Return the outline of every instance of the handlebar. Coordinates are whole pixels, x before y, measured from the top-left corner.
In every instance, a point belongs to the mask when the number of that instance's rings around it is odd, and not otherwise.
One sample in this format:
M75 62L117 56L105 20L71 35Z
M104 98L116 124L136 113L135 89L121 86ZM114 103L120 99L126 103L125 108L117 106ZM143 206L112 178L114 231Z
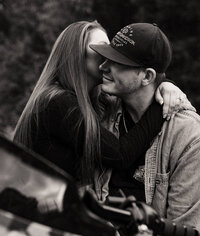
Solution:
M159 217L155 210L146 204L142 202L136 201L133 195L127 198L121 197L108 197L107 203L101 203L96 200L90 192L86 192L83 198L83 200L87 207L94 213L104 219L111 222L115 222L115 224L120 225L120 227L125 229L129 228L129 230L125 232L129 234L137 233L140 225L145 225L156 234L167 236L199 236L199 232L195 229L190 226L183 225L179 223L176 223L164 218Z

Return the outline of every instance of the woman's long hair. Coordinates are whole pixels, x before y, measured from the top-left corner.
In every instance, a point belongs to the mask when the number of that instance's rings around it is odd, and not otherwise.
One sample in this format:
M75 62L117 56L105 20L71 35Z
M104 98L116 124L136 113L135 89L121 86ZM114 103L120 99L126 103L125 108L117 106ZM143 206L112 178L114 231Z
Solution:
M56 95L67 91L76 95L78 102L79 108L81 111L84 118L74 125L77 129L77 134L80 127L80 123L84 121L85 134L85 138L83 146L83 157L81 163L81 178L86 181L91 180L96 163L101 163L100 140L100 133L99 120L90 100L87 80L86 61L86 47L89 33L92 29L99 28L105 30L95 21L91 22L81 21L69 25L60 35L57 39L53 47L49 57L41 75L18 122L15 131L14 140L23 144L32 149L31 130L31 120L34 115L38 126L38 117L41 107L47 106L49 101ZM72 107L71 112L73 112L76 108Z

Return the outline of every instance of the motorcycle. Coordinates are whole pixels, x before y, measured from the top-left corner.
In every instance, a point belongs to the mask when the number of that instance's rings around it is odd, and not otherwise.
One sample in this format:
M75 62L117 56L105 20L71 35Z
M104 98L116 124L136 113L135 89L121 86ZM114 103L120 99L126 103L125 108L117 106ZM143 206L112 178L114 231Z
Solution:
M189 226L178 224L166 219L159 217L155 210L143 202L137 201L134 196L124 197L108 197L105 203L98 202L95 197L90 191L86 191L84 195L80 196L78 189L72 177L44 158L18 144L14 143L0 135L0 230L1 236L25 235L30 236L51 236L77 235L90 236L114 236L119 235L124 236L155 235L178 236L198 236L199 232L195 229Z

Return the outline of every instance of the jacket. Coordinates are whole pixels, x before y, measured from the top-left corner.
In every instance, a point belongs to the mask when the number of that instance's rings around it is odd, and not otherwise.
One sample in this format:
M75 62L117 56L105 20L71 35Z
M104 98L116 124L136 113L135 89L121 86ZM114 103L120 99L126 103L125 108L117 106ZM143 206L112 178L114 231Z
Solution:
M200 232L200 116L192 110L183 110L177 113L174 118L164 124L161 131L157 136L146 154L145 163L145 188L146 202L156 210L160 216L188 225L195 226Z

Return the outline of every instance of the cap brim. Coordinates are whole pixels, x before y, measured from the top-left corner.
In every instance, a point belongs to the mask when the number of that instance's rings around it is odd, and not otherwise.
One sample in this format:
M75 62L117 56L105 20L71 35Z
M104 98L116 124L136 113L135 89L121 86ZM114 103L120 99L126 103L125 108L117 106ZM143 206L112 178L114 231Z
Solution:
M106 44L90 44L89 47L99 54L108 59L121 64L130 66L134 66L138 67L142 65L131 60L122 54L120 53L116 50L110 45Z

